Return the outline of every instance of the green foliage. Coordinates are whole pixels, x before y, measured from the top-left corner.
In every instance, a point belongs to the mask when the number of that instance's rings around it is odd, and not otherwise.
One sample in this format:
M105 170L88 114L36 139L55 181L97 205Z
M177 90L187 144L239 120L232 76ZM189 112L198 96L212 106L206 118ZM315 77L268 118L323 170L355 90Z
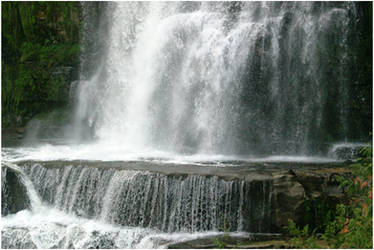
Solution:
M225 249L227 247L225 242L221 240L218 238L214 238L212 239L214 244L215 244L217 249Z
M79 53L79 44L63 44L65 43L57 44L49 44L42 46L40 44L36 44L31 42L24 42L20 48L21 54L20 61L21 63L30 62L38 63L42 67L49 69L54 65L68 65L71 63L69 60L73 59L77 60L77 58L73 58Z
M289 220L289 225L288 229L290 234L294 237L292 238L291 238L289 242L293 247L298 248L320 248L322 247L317 244L317 240L316 238L313 233L311 237L309 231L309 227L308 225L304 226L305 227L301 229L297 227L295 223L291 220Z
M349 179L342 177L339 178L340 185L348 197L347 203L337 205L335 218L331 221L327 221L324 233L317 238L316 229L311 232L307 224L302 230L298 228L293 221L289 221L289 225L288 229L291 236L290 242L293 247L302 248L316 248L328 246L330 248L372 248L373 244L372 229L372 146L368 146L361 150L362 157L358 158L352 166L352 172L355 177L353 179Z
M18 117L31 116L37 113L46 111L53 106L66 105L68 98L68 86L71 80L72 72L60 72L63 67L77 68L79 60L79 2L2 2L2 124L6 126L9 121L8 116L13 115Z
M309 225L309 227L314 229L316 233L320 233L324 231L329 223L333 220L336 214L335 208L336 204L334 201L329 200L324 197L319 197L317 198L313 198L307 199L303 202L302 206L306 213L302 220L301 224L305 225Z
M226 245L225 240L227 241L229 237L230 228L229 224L226 219L222 216L223 225L218 227L220 231L224 232L222 239L217 238L213 238L213 242L216 246L216 248L221 249L227 248L227 243Z

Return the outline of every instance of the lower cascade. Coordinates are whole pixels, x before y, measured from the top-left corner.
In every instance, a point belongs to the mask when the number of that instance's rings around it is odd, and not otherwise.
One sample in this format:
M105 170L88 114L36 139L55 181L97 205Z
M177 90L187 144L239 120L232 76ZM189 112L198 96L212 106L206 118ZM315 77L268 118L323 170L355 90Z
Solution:
M246 241L266 236L274 238L282 232L289 219L303 220L302 204L306 197L339 197L340 193L336 180L343 163L324 163L325 165L310 163L246 163L225 163L225 167L210 162L203 166L192 164L161 164L157 162L140 161L136 162L108 162L60 161L40 162L24 161L16 164L4 162L2 168L3 173L12 172L24 187L24 194L27 198L26 207L21 207L16 211L9 211L7 204L2 203L2 210L10 212L2 216L2 247L8 248L148 248L188 246L189 242L209 242L224 235ZM11 200L20 191L8 182L4 181L2 185L5 201ZM290 173L284 166L292 166L297 173ZM322 168L330 169L321 175ZM267 165L267 170L262 169Z
M271 181L257 181L249 182L238 180L226 181L214 176L203 176L195 175L185 176L171 175L167 176L162 174L80 166L67 166L63 168L46 168L41 165L37 164L32 166L25 166L24 169L35 184L37 190L44 201L56 208L78 216L100 220L110 223L128 226L137 226L158 229L167 232L190 232L216 230L259 232L270 232L271 200Z
M226 180L217 176L153 173L155 172L124 170L102 166L95 166L76 164L59 166L40 163L22 163L21 167L5 162L2 168L3 174L13 170L26 188L25 192L30 204L29 209L18 211L16 215L3 216L2 244L3 248L114 248L157 247L161 238L165 238L162 242L175 242L178 237L182 239L192 238L191 233L203 232L207 235L220 235L219 231L232 232L242 232L260 233L272 232L271 223L272 182L268 180L258 181L247 181L238 179ZM18 190L12 190L5 181L2 188L7 194L2 198L9 201L8 196L17 194ZM2 210L7 212L7 205L2 204ZM169 241L167 233L172 233L173 237Z

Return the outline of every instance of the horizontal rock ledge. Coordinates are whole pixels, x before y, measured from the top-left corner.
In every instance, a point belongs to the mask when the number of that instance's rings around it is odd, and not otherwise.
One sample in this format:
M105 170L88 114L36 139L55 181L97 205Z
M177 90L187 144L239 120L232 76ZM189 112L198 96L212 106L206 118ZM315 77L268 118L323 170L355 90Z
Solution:
M216 163L214 162L208 162L184 164L180 164L158 161L88 161L84 160L62 161L20 161L15 164L20 165L28 165L39 164L47 168L62 168L66 166L76 166L91 167L103 169L114 169L121 170L138 171L177 176L189 175L212 176L216 176L228 181L233 180L255 181L270 180L285 175L292 177L296 175L299 176L328 176L336 174L350 173L349 164L342 162L329 162L323 163L305 162L254 162L232 161Z

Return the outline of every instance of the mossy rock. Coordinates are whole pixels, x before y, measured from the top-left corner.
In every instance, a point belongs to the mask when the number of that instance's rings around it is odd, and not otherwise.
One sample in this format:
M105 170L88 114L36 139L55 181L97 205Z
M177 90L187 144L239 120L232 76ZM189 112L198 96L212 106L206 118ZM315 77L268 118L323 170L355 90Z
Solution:
M4 56L2 56L2 127L8 127L23 126L36 114L50 110L51 106L68 106L70 83L78 78L80 43L80 6L79 2L4 2L2 6L2 25L3 31L2 42L2 49ZM11 117L17 117L16 121Z

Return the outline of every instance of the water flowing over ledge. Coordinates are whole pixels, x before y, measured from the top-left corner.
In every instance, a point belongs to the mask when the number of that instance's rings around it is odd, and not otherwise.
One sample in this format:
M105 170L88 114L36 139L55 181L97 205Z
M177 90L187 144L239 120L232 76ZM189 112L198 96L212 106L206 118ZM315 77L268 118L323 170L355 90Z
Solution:
M225 224L230 225L230 231L269 232L266 228L270 225L267 221L270 215L271 189L270 180L256 180L249 182L223 179L213 175L178 174L173 169L169 175L156 173L151 163L145 167L153 172L143 171L121 170L117 168L109 168L107 164L96 167L81 165L66 165L62 167L57 167L52 163L53 168L46 168L41 165L25 165L24 170L33 182L44 201L63 211L85 217L98 219L114 224L155 228L167 232L184 231L188 232L216 230L223 228Z
M66 247L81 248L97 246L115 248L157 247L178 246L177 242L187 242L182 244L201 244L221 235L220 231L237 232L238 236L230 232L230 236L249 241L253 237L259 237L255 233L263 234L281 232L288 218L299 219L303 217L300 206L307 195L318 195L337 197L341 194L334 176L344 173L344 164L340 163L318 164L314 163L244 163L223 167L215 165L171 164L144 162L51 161L47 162L19 161L16 167L8 162L2 167L4 171L15 171L26 185L31 202L31 210L24 210L3 217L2 239L4 247ZM77 238L71 235L78 234L82 236ZM291 167L295 173L289 173ZM11 189L8 196L12 194Z

